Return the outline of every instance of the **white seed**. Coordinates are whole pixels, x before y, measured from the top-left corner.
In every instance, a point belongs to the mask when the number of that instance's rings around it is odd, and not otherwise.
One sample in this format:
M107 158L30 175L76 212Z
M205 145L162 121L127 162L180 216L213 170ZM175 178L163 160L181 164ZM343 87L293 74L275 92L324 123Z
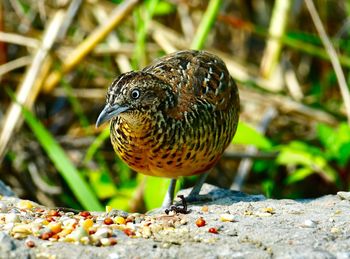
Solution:
M104 238L108 237L108 236L111 232L111 230L107 228L99 228L94 235L95 237L100 238Z
M0 212L6 212L7 210L7 206L4 202L0 202Z
M144 226L142 229L142 235L144 238L148 238L151 237L151 228L148 226Z
M65 227L72 227L75 223L76 225L76 220L72 218L69 218L67 219L63 221L62 220L62 225Z
M100 241L103 246L109 246L110 244L110 239L108 238L101 238Z
M5 222L8 223L15 223L20 222L20 218L19 218L18 214L12 213L10 213L6 215L5 218Z
M304 221L302 225L303 227L312 228L316 227L317 223L315 221L308 219Z
M83 227L79 226L81 227L77 227L72 233L67 235L66 237L67 241L80 241L81 239L82 238L88 235L88 234Z

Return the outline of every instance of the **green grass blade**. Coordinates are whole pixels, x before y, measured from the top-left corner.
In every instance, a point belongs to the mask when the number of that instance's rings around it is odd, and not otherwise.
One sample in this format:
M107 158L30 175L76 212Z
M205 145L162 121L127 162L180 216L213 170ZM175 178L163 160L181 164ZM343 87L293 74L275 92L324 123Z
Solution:
M206 11L203 16L203 18L198 28L191 45L191 49L193 49L197 50L202 49L209 33L209 32L213 25L217 16L222 0L210 0L209 4Z
M90 123L85 114L84 113L83 109L78 99L73 95L73 91L72 87L67 80L62 80L62 85L67 97L69 102L72 107L74 114L78 117L80 124L83 128L84 130L87 134L91 134L91 130L89 130Z
M96 152L97 153L100 147L102 146L106 139L108 139L110 134L110 130L109 127L105 127L102 132L97 136L93 142L89 147L87 151L84 159L84 163L86 163L91 160L93 160L92 159Z
M134 14L136 29L136 41L134 53L132 61L132 65L134 69L139 69L147 64L146 59L146 41L149 24L152 19L159 0L148 0L150 1L145 1L143 5L135 9Z
M33 132L55 166L65 180L77 199L85 209L95 211L101 211L104 209L91 189L79 172L72 163L66 155L64 151L59 144L58 144L50 133L35 117L30 111L23 107L22 110L23 115L26 122L32 130Z

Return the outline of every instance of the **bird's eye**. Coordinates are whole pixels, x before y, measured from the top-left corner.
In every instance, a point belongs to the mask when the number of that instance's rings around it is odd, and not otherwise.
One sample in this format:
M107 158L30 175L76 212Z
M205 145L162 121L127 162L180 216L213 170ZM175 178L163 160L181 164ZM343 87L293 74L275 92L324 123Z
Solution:
M139 98L140 94L140 91L138 89L134 89L131 93L131 97L134 99L135 99Z

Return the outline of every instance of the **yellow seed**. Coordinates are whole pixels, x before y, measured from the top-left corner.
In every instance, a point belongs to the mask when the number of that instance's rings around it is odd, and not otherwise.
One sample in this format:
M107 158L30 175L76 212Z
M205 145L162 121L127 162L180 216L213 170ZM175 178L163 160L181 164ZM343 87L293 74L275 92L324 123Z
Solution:
M331 233L336 234L340 233L341 232L339 228L333 227L331 229Z
M48 225L48 226L51 230L52 232L56 234L60 232L62 230L62 226L60 222L50 222Z
M125 218L121 217L122 216L118 216L114 218L114 222L117 224L125 224L126 222Z
M80 241L83 245L88 245L90 242L89 237L85 236L81 238Z
M267 213L274 214L275 214L275 210L274 209L270 207L265 207L267 208L262 208L262 211Z
M76 242L76 239L70 236L66 236L64 240L65 242L70 243Z
M46 220L43 220L42 223L44 225L48 225L50 223Z
M32 202L28 200L21 200L20 202L19 200L18 207L20 209L30 209L34 207L32 206L34 206Z
M26 235L28 235L32 233L30 228L29 225L24 224L21 224L17 225L12 228L12 232L15 233L20 233Z
M83 226L84 230L88 232L91 227L92 227L94 223L92 219L87 219L82 223L82 228Z
M113 208L110 206L106 206L105 208L107 213L111 212Z
M235 221L234 216L234 215L226 213L225 214L221 214L220 216L220 220L223 222L233 222Z
M29 234L25 233L14 233L13 236L13 238L18 239L22 239L26 238Z
M204 212L208 212L209 211L208 206L204 206L200 209Z
M58 237L64 237L71 233L73 230L73 228L66 228L64 229L56 235L60 236Z

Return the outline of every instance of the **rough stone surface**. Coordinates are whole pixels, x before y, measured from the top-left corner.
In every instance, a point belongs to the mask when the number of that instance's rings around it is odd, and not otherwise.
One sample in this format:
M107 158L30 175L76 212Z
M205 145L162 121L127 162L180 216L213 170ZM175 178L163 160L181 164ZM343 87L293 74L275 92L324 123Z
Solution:
M3 181L0 180L0 195L7 196L11 197L10 196L16 197L16 194L12 191L10 187L6 185Z
M338 195L330 195L312 200L280 200L266 199L262 196L247 195L239 192L220 189L205 184L203 192L204 198L202 202L188 206L191 212L185 216L187 220L187 224L178 228L171 228L160 231L149 239L141 238L131 238L121 234L116 245L108 247L85 246L70 243L46 241L30 236L22 240L16 240L4 232L0 232L0 258L82 258L86 259L95 258L217 258L350 258L350 202L345 192ZM206 226L198 227L195 222L200 216L206 221ZM30 240L34 241L35 247L29 249L26 243ZM208 232L209 228L217 228L218 234ZM188 193L188 189L184 193Z

